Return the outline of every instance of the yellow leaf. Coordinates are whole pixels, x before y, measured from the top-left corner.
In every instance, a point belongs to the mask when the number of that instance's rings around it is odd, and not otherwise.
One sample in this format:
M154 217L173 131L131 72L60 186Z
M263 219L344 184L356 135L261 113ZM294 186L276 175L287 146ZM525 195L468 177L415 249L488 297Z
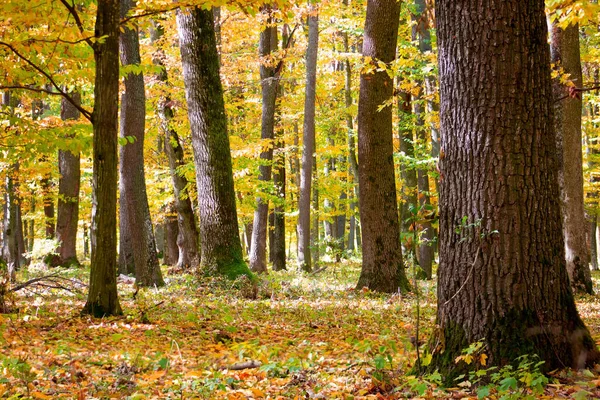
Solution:
M487 358L488 358L486 354L481 354L480 357L480 363L482 366L486 366L487 364Z
M165 374L165 371L159 370L151 373L147 374L142 377L143 380L146 381L152 382L157 380Z
M473 360L473 359L472 355L468 354L464 356L463 360L464 360L466 364L470 365L470 364Z
M191 371L186 373L185 376L187 378L201 377L203 372L199 370L194 370L196 371Z
M259 398L264 398L265 396L264 392L256 388L251 388L250 390L254 396L254 397Z
M42 400L51 399L54 397L45 394L41 392L37 391L35 391L31 393L32 397L39 399L44 399Z

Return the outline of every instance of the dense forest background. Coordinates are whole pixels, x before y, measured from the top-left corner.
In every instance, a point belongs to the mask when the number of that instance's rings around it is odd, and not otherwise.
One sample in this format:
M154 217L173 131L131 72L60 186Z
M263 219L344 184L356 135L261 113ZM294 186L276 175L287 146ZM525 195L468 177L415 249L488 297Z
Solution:
M368 0L312 1L130 1L12 0L4 2L0 30L0 117L1 244L0 307L0 325L7 329L0 342L10 350L0 358L7 378L0 379L0 395L55 396L187 396L241 398L379 396L520 396L597 394L595 281L598 268L600 173L600 7L596 0L502 1L477 2ZM87 364L86 340L109 346ZM56 329L74 329L67 345L45 335ZM100 321L72 315L82 310ZM583 373L565 372L564 367L585 368ZM194 350L193 339L208 347ZM94 340L88 330L102 331ZM39 384L42 376L55 384Z

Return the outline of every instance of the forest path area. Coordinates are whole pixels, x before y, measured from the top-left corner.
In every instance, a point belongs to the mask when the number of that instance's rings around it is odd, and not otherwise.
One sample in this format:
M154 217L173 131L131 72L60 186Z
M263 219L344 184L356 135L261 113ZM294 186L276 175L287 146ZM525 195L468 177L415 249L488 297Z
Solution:
M418 379L408 375L416 360L417 302L420 310L419 342L424 343L435 322L435 288L432 282L419 281L420 295L383 295L352 288L360 271L358 264L348 262L331 266L314 277L293 272L276 272L264 277L256 293L248 283L237 284L209 279L200 284L189 275L168 275L166 288L135 290L131 281L119 279L119 290L125 316L100 319L79 316L85 300L83 294L39 288L19 291L13 299L19 313L0 315L0 369L0 398L69 399L113 398L242 399L316 399L469 398L477 398L477 385L462 384L445 391L440 390L436 373ZM600 396L598 371L577 372L562 371L551 374L543 393L535 391L536 372L529 371L529 379L519 371L506 375L518 382L513 390L511 380L490 388L492 395L512 394L521 398L596 398ZM596 341L600 341L600 303L596 297L589 296L578 300L579 310ZM68 276L87 281L82 269L62 271ZM600 275L595 275L595 287L599 291ZM423 344L419 357L427 360ZM31 270L40 275L48 272Z

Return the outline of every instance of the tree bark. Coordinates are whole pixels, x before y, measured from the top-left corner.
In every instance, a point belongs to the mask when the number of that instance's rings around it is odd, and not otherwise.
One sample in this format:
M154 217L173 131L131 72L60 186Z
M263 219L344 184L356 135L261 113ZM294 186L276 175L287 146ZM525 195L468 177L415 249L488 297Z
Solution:
M410 288L405 274L401 250L393 156L392 110L389 105L379 111L380 106L391 98L393 93L393 82L386 71L377 71L370 74L362 74L360 80L360 88L358 118L358 137L359 191L360 217L362 225L363 253L361 274L357 285L359 289L365 287L375 291L387 292L406 291ZM400 5L396 0L368 0L363 49L363 56L372 58L376 62L391 63L395 57Z
M414 164L415 153L414 148L414 137L412 105L412 99L410 94L405 92L400 92L398 99L399 134L400 142L399 148L401 153L406 157L405 161L400 163L400 172L402 180L402 186L400 192L401 203L400 208L400 220L401 232L406 235L411 232L411 226L415 222L417 209L417 175ZM406 250L410 250L413 255L416 243L412 243L412 239L406 238Z
M154 231L149 209L146 187L144 165L145 111L145 87L143 73L128 73L124 79L125 88L121 100L120 127L120 137L128 142L120 147L119 167L120 177L119 183L120 199L120 210L127 209L126 213L121 214L121 226L127 225L125 230L121 232L121 240L127 240L131 245L130 249L133 261L137 287L163 286L165 284L158 260ZM141 62L138 31L137 27L133 28L125 27L120 36L120 45L121 65L126 66L139 66ZM121 0L121 18L125 18L130 10L135 4L134 0Z
M280 133L277 139L276 146L274 150L274 166L275 170L273 177L276 194L278 199L274 206L273 238L270 243L271 249L273 270L278 271L286 269L286 264L285 221L286 182L285 153L283 139L283 133Z
M116 280L116 216L118 109L119 73L119 0L105 0L98 3L95 30L96 37L103 37L102 41L94 42L94 56L96 63L96 73L94 91L94 108L92 116L94 133L93 138L93 185L91 243L91 262L90 281L87 301L82 312L98 317L123 314L118 299Z
M578 314L566 270L559 196L557 154L553 118L548 35L543 0L493 0L483 9L479 0L437 0L436 5L438 35L441 107L440 202L440 263L438 271L438 295L437 330L431 342L433 358L430 368L439 369L448 382L465 367L454 360L471 342L483 340L489 365L504 365L525 354L537 354L544 362L545 370L568 367L580 368L598 360L596 345Z
M586 230L581 228L586 225L584 205L582 143L582 133L581 129L582 117L582 101L579 95L558 101L554 105L555 116L554 121L559 158L559 171L558 178L561 191L560 195L567 268L572 287L575 292L593 293L593 286L589 267L590 259L586 238ZM553 22L551 29L551 59L557 68L562 68L576 87L582 87L583 83L579 41L579 24L570 25L564 29L558 26L558 22ZM554 98L559 98L568 93L568 88L557 79L553 83L553 92Z
M271 178L273 155L273 145L278 85L277 67L269 58L277 49L277 27L274 23L271 6L264 6L261 12L267 16L265 29L260 33L259 46L259 55L261 59L260 70L262 97L262 107L261 138L264 145L260 155L259 176L259 182L269 182ZM267 273L267 260L266 253L268 216L269 206L268 200L258 195L256 199L257 206L254 214L252 238L249 257L251 270L258 273Z
M239 234L229 140L227 133L227 121L219 72L219 61L214 30L213 15L211 11L198 8L177 11L177 19L186 95L196 170L200 218L200 245L202 258L201 265L206 272L219 274L234 279L241 275L252 275L244 261Z
M308 45L306 53L306 87L305 92L302 161L300 176L299 206L299 211L297 231L298 239L298 264L301 270L308 272L312 271L311 258L311 197L312 193L311 189L313 170L313 155L315 151L315 113L316 91L316 69L318 50L318 12L316 6L311 4L308 19Z
M178 133L171 124L175 112L171 106L171 99L167 96L159 101L157 112L161 122L161 129L165 137L165 149L169 162L170 173L172 178L177 215L178 231L177 239L178 251L177 268L197 268L200 264L199 241L198 228L190 197L187 191L188 181L184 175L179 173L178 169L185 165L184 152ZM154 30L153 42L157 40L164 35L164 30L158 23ZM160 54L156 54L153 58L154 63L164 68L164 63ZM165 68L157 78L167 84L168 78Z
M59 166L59 190L56 231L56 237L59 242L58 255L59 253L59 263L63 266L75 266L79 265L76 250L77 231L79 215L80 164L80 157L79 153L75 154L67 150L59 150L58 158ZM63 121L72 120L77 120L81 117L78 109L65 99L62 99L61 106L61 117ZM77 104L81 104L81 98L79 92L72 92L71 96Z

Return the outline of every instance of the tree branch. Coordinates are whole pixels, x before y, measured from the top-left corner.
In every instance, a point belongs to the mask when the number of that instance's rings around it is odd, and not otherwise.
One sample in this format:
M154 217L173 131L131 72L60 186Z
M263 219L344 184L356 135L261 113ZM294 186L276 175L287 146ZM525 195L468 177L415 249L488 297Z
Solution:
M67 0L60 0L62 4L66 7L70 14L72 15L79 30L82 35L86 32L83 26L82 22L76 9L75 6L68 3ZM83 39L91 48L95 48L94 44L91 40L91 38L85 38Z
M64 91L60 87L49 73L45 71L40 67L35 64L30 60L25 57L17 50L13 46L8 43L0 41L0 45L8 48L15 54L24 61L30 66L41 74L49 80L52 85L58 92L62 96L68 101L77 109L78 109L83 116L91 122L93 122L93 118L92 113L76 103L70 95Z
M585 87L581 88L573 87L569 87L569 93L559 98L554 101L556 103L568 98L576 98L580 93L592 91L596 90L600 90L600 84L597 82L590 83L597 86Z

